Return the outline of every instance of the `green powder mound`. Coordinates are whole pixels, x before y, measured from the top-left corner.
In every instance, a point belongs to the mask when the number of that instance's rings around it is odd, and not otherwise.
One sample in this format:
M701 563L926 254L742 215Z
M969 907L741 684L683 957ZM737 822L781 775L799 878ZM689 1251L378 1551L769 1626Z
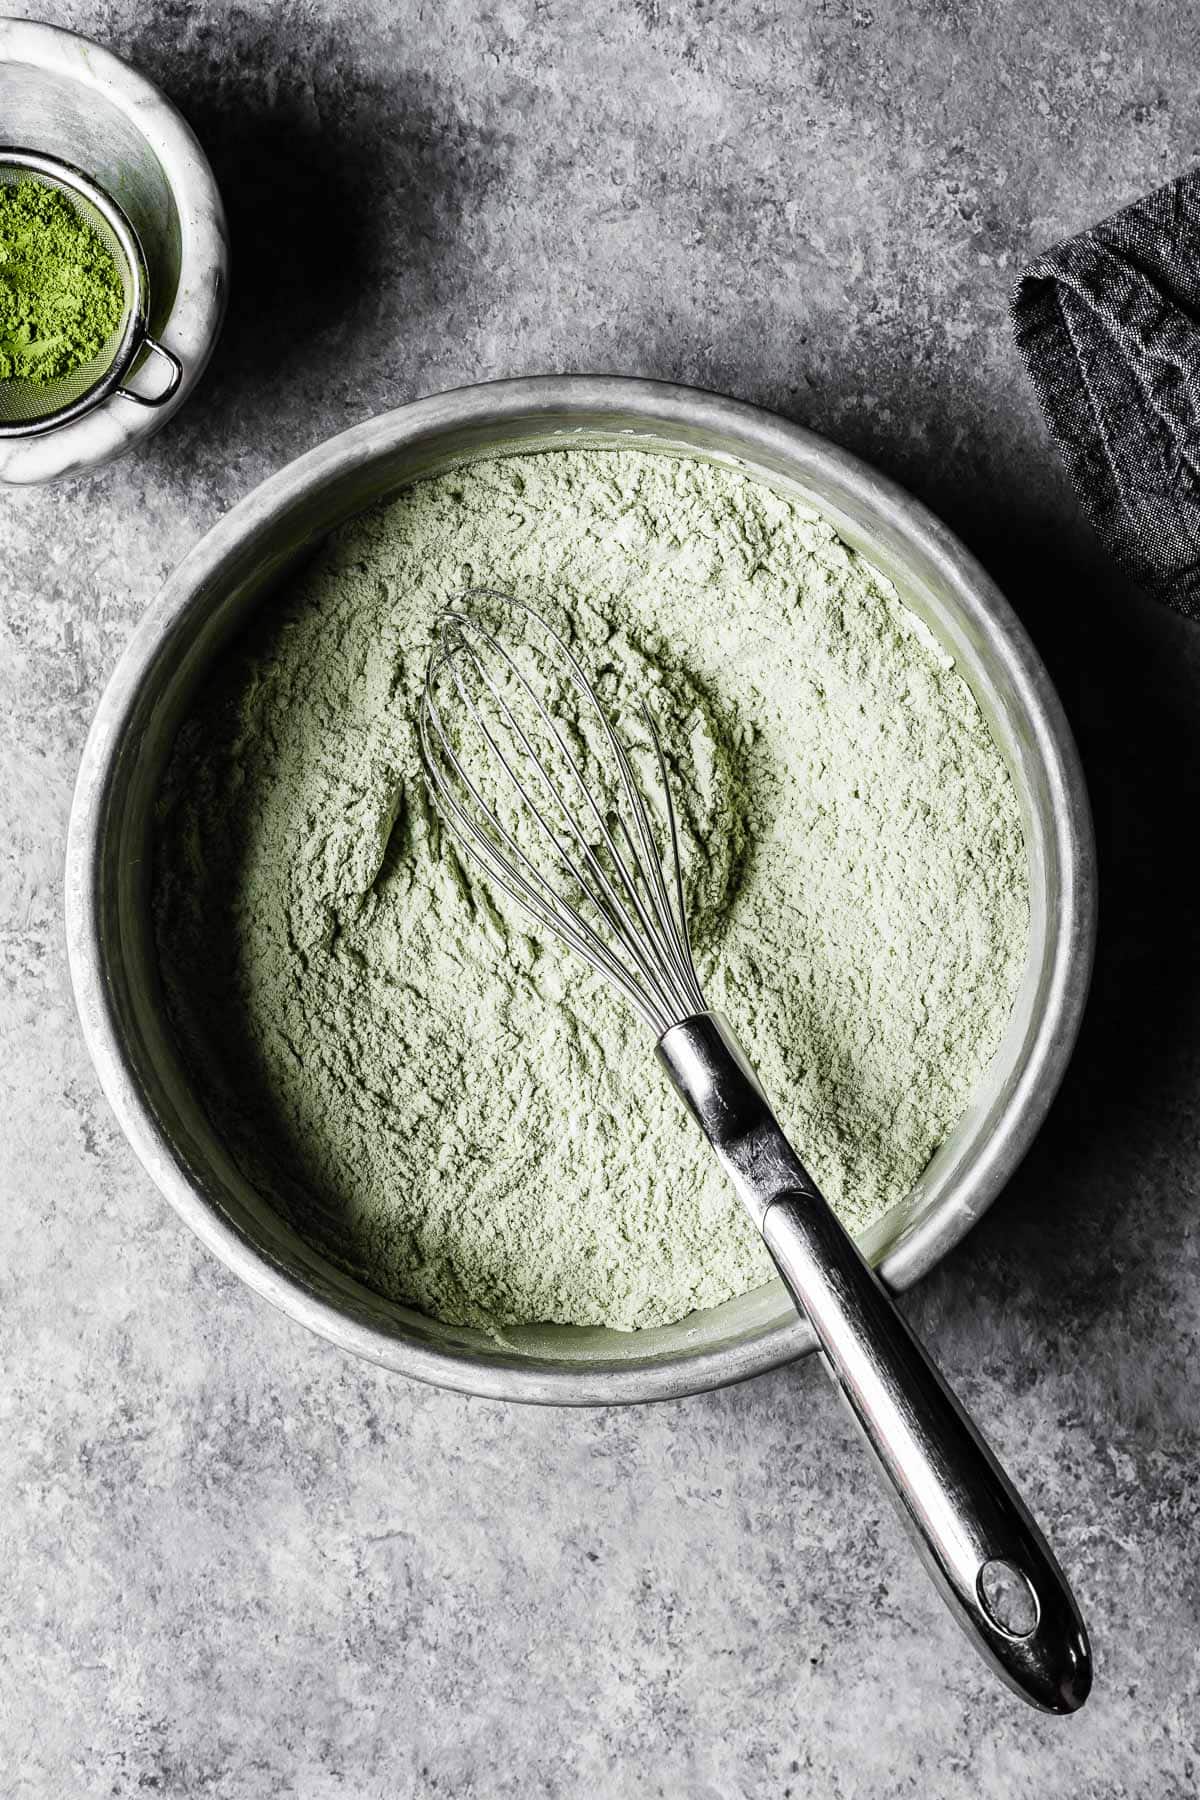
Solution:
M435 611L469 584L489 584L566 610L580 661L649 693L672 760L702 979L711 1004L730 1016L800 1150L847 1224L862 1229L908 1191L963 1110L1002 1037L1023 968L1027 935L1027 867L1014 789L969 689L892 589L816 516L730 469L638 452L564 450L483 462L420 484L339 532L229 655L180 735L160 804L155 880L161 966L177 1030L208 1110L242 1165L311 1241L378 1290L448 1321L497 1329L538 1320L645 1328L756 1287L772 1272L763 1248L654 1058L652 1038L620 999L457 861L425 796L414 727Z
M0 187L0 380L19 377L41 384L64 376L96 357L121 321L125 304L123 284L112 254L58 189L30 180Z

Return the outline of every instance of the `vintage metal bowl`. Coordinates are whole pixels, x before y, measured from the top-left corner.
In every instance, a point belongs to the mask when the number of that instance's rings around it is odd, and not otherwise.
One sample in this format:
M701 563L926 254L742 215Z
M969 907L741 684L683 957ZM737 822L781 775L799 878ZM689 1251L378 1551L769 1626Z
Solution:
M1075 1039L1088 985L1095 929L1094 850L1088 803L1076 751L1058 699L1026 634L984 571L941 524L909 496L850 454L766 412L700 391L637 380L579 376L508 381L440 394L362 424L301 457L236 506L184 560L138 628L101 701L84 753L70 825L66 894L69 955L83 1029L103 1086L136 1152L167 1198L203 1241L260 1294L337 1345L412 1377L486 1396L547 1403L602 1404L669 1398L735 1381L799 1356L814 1344L779 1283L667 1327L635 1333L565 1327L512 1330L503 1346L477 1331L445 1326L379 1296L310 1249L241 1174L196 1099L164 1018L148 909L152 805L175 734L198 684L250 613L331 528L415 478L475 458L572 446L623 446L732 462L780 490L815 505L884 572L952 654L972 687L1011 770L1023 816L1030 865L1032 912L1027 968L1008 1034L972 1104L908 1196L867 1234L863 1246L893 1286L906 1287L959 1240L1000 1191L1031 1142L1058 1086Z

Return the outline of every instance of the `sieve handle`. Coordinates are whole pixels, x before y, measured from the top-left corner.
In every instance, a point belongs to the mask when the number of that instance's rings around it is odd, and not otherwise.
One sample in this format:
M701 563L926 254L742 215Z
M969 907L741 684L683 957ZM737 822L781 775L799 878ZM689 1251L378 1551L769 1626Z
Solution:
M168 384L157 393L146 395L124 386L117 386L115 394L148 408L157 408L169 401L178 390L183 374L183 366L175 354L149 335L144 334L141 345L169 364Z
M830 1370L887 1479L900 1512L953 1615L1009 1687L1046 1712L1071 1713L1083 1705L1092 1684L1088 1634L1065 1578L1035 1523L987 1445L916 1339L892 1299L825 1202L779 1125L736 1039L718 1014L702 1014L672 1029L659 1043L659 1056L700 1123L763 1236L790 1294L813 1326Z

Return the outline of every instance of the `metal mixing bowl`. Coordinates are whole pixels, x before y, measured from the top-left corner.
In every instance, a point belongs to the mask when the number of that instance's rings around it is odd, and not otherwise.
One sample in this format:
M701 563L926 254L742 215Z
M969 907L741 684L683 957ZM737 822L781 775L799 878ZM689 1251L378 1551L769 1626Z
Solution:
M1086 997L1095 933L1094 848L1087 797L1075 747L1056 694L1022 627L980 566L925 508L852 455L760 409L686 388L626 379L578 376L509 381L440 394L360 425L300 458L236 506L184 560L138 628L101 701L83 756L70 825L66 888L69 957L84 1032L104 1089L141 1161L192 1230L256 1291L336 1344L409 1376L480 1395L525 1401L609 1404L673 1397L739 1380L805 1353L814 1341L778 1283L667 1327L635 1333L565 1327L513 1329L502 1346L476 1331L443 1325L377 1295L310 1248L240 1173L195 1097L163 1012L149 912L150 835L154 797L176 733L198 685L249 614L330 529L416 478L480 456L578 446L639 448L730 463L816 507L887 576L950 652L973 690L1013 775L1031 866L1031 925L1027 967L1009 1030L974 1101L915 1186L861 1241L892 1286L905 1288L960 1239L1008 1180L1041 1123L1069 1059Z

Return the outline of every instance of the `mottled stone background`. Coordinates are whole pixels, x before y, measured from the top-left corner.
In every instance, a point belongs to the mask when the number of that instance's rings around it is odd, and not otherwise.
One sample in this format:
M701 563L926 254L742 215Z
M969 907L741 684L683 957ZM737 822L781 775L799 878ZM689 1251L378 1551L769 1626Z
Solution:
M231 316L211 372L188 410L144 451L91 481L0 496L0 1338L0 1791L5 1796L192 1795L224 1800L593 1796L1168 1800L1196 1793L1200 1699L1199 931L1195 909L1200 633L1124 590L1096 549L1067 489L1008 338L1005 297L1024 258L1188 166L1200 156L1200 14L1184 0L875 0L875 4L635 4L88 0L37 9L127 54L180 104L208 147L231 208L236 265ZM509 1410L424 1389L344 1358L254 1299L188 1237L119 1137L79 1041L64 965L59 878L73 773L97 694L165 573L225 508L294 454L374 411L456 382L567 368L638 372L701 383L779 408L873 458L942 512L1000 578L1051 664L1082 742L1102 841L1104 924L1095 997L1071 1077L1034 1155L991 1215L913 1298L913 1314L1047 1523L1091 1617L1099 1674L1087 1712L1068 1722L1039 1719L992 1683L941 1612L812 1364L669 1408L579 1413Z

